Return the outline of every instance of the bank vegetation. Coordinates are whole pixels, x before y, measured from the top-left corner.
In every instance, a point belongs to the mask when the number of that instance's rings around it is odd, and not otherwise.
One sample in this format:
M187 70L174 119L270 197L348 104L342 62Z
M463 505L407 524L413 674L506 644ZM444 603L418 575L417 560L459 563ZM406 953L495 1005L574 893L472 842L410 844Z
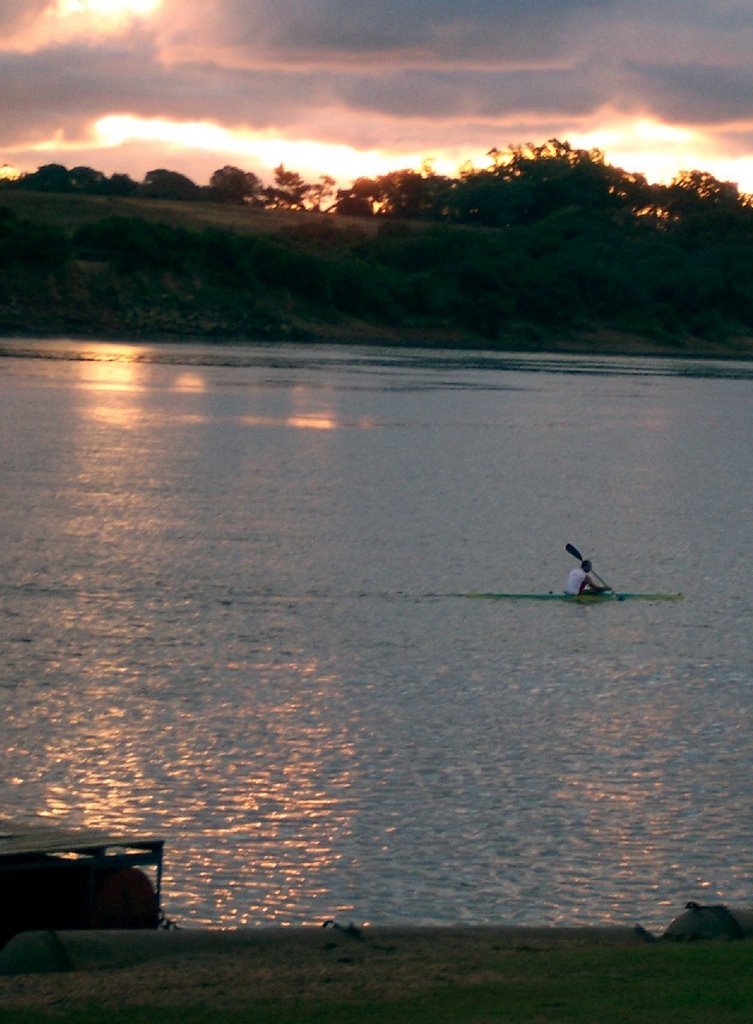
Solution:
M682 174L669 185L650 185L644 177L609 165L603 154L556 141L491 152L489 168L466 168L454 179L435 174L430 166L355 181L350 188L337 190L326 175L314 186L280 166L270 187L238 168L221 168L203 188L169 170L149 172L143 182L54 164L0 185L0 330L5 334L58 334L136 338L300 339L378 341L520 349L621 350L753 355L753 203L734 186L699 170Z

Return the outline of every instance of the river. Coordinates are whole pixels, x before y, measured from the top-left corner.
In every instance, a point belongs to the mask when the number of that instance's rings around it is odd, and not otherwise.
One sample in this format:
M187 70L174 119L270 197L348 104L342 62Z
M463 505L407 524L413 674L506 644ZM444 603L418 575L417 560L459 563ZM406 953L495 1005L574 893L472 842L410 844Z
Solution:
M753 797L751 587L746 575L753 544L753 363L525 355L355 347L150 345L8 339L0 343L1 519L0 808L10 819L143 832L166 839L164 911L183 925L316 923L328 918L379 923L634 923L661 928L689 899L751 903L748 823ZM564 543L575 543L618 590L684 592L681 603L621 602L599 605L467 600L468 591L558 591L573 564Z

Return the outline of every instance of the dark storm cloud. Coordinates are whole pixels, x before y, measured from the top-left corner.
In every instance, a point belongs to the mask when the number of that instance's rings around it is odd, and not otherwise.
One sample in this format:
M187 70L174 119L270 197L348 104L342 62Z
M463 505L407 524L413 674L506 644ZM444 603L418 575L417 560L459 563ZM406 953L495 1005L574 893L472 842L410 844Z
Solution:
M753 119L753 64L742 66L659 65L635 63L628 68L635 93L653 99L657 110L666 120L700 124L722 120Z
M443 119L450 113L507 118L516 112L583 116L606 106L629 115L637 111L693 122L697 115L699 90L704 92L704 118L722 121L746 108L745 88L753 39L753 6L729 0L719 0L712 6L699 0L668 0L660 5L639 0L483 0L471 5L455 0L385 0L357 7L349 0L277 0L273 3L250 3L246 0L221 0L213 5L210 21L204 23L206 53L233 54L230 63L254 76L278 68L276 83L280 102L297 92L301 104L327 96L331 102L386 115ZM314 71L319 87L310 92L306 76ZM715 87L706 93L703 81L713 81ZM699 87L692 80L697 70Z
M601 26L609 30L601 41L618 60L623 47L647 47L666 30L677 46L687 46L695 28L701 34L697 42L703 49L713 48L715 34L751 29L751 5L718 0L712 6L705 0L665 0L660 4L646 0L479 0L471 5L463 0L381 0L365 5L356 5L350 0L277 0L273 3L254 3L247 0L221 0L212 6L210 32L250 58L261 56L272 60L355 58L401 56L405 59L472 61L520 61L561 57L580 49ZM672 60L671 47L664 55Z
M542 59L558 50L562 22L569 14L597 8L596 0L571 0L562 4L554 0L494 2L480 0L472 5L454 0L426 0L410 3L388 0L357 6L350 0L278 0L273 4L248 3L243 0L226 0L215 6L212 24L218 38L249 57L276 60L344 60L398 57L430 61L461 59L475 61L505 59L525 60Z

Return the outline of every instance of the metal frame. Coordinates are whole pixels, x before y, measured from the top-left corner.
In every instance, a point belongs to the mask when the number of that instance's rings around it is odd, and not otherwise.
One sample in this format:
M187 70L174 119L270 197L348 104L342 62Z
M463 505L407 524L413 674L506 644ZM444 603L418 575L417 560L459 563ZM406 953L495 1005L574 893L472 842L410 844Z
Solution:
M49 870L64 871L69 865L71 870L85 868L88 873L88 910L92 909L96 874L101 871L130 867L146 867L154 869L157 904L161 910L162 865L164 841L157 838L79 830L56 829L46 826L22 827L14 828L10 823L0 823L0 879L16 872L45 872Z

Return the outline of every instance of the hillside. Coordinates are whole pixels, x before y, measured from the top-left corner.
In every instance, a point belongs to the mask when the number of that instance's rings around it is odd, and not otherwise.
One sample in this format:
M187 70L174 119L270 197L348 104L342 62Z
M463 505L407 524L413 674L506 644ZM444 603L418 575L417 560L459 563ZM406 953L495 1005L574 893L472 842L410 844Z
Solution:
M5 270L0 281L0 333L7 335L68 335L109 338L357 341L522 350L753 356L753 232L737 223L702 231L657 229L650 221L564 205L533 222L500 228L260 209L238 205L2 190L0 194L0 252Z
M266 210L247 205L207 202L194 202L80 194L62 194L8 190L0 190L0 207L9 208L18 218L58 228L71 233L83 225L97 222L110 217L137 218L152 223L161 223L198 231L206 228L233 231L241 234L273 233L299 225L303 219L307 223L325 222L343 227L357 226L367 232L377 230L377 222L355 217L333 217L320 213L285 210Z

